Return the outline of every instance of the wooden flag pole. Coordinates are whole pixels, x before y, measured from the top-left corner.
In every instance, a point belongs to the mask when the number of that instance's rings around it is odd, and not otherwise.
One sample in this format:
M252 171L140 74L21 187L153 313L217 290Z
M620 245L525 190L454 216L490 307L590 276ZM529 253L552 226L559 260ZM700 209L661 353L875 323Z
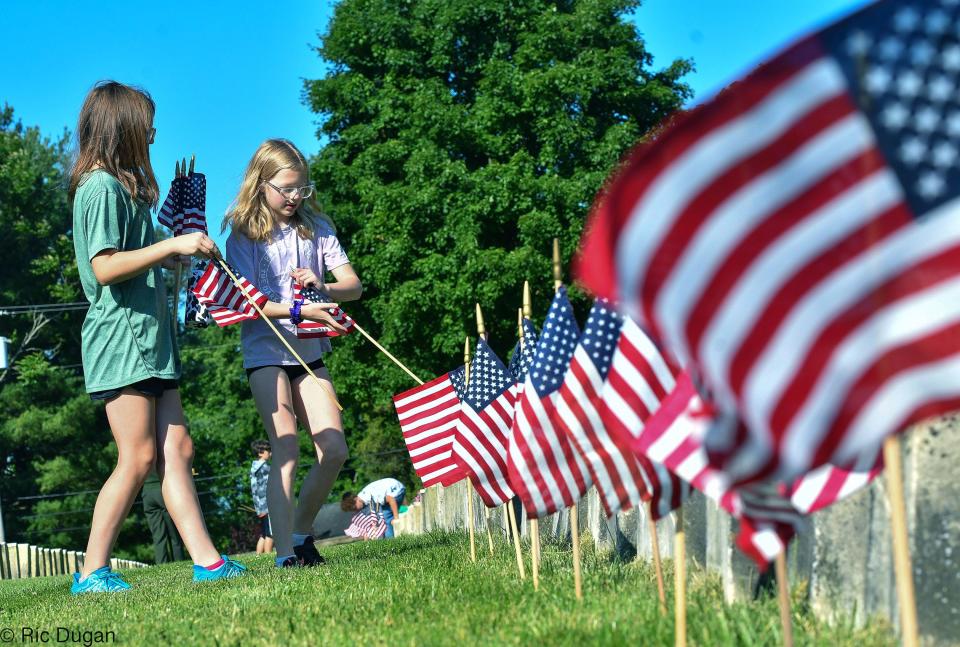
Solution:
M366 339L404 371L420 385L425 383L411 371L372 337L361 327L354 320L354 328L363 335Z
M476 563L475 524L473 506L473 490L471 478L466 478L467 488L467 502L469 521L470 557L472 562ZM469 387L470 377L470 364L471 360L469 335L465 340L464 352L465 378L465 384Z
M651 546L657 583L660 612L662 616L666 616L667 612L665 597L665 590L662 567L656 523L653 518L653 511L652 502L648 502L648 511L647 515L648 519L649 531L651 534Z
M535 591L539 591L539 563L540 559L539 548L539 528L538 519L532 517L529 521L529 526L531 545L531 568L533 584ZM525 310L529 303L529 284L525 281L524 288L523 307L518 310L518 327L520 352L522 353L524 349L524 340L523 321Z
M335 395L325 383L319 379L319 378L281 334L272 321L265 314L259 304L249 295L223 258L218 249L214 246L213 256L220 266L228 275L234 284L247 300L249 304L253 306L260 316L268 325L274 333L287 349L304 369L327 393L340 412L343 410Z
M539 520L533 517L530 521L530 525L532 553L535 590L537 588L539 572L541 553L539 526ZM532 319L532 303L530 291L529 282L525 280L524 284L522 314L528 319Z
M888 495L890 506L894 564L900 615L901 640L904 647L915 647L919 644L913 576L911 563L904 497L901 449L899 436L893 435L886 438L883 445L883 455L886 472Z
M509 501L503 505L508 514L508 524L514 544L518 570L521 581L525 580L525 570L523 561L519 535L515 517L511 508L511 504ZM481 308L478 302L476 305L476 318L478 335L486 340L488 337Z
M793 639L788 580L786 557L786 546L777 556L775 562L776 576L778 587L778 593L781 623L783 631L783 643L784 647L793 647Z
M491 557L494 555L494 545L491 524L490 508L484 505L486 533L489 553ZM476 305L476 322L478 335L486 341L488 337L484 322L482 312L478 303Z
M582 594L581 562L579 528L577 504L573 503L570 508L571 539L572 537L575 595L577 600L582 600ZM553 266L554 287L555 291L559 289L563 284L562 279L562 270L559 247L559 240L554 237L553 241L552 268Z
M686 647L686 587L685 564L685 534L683 522L683 510L681 506L676 512L675 545L675 586L674 590L675 618L675 647Z

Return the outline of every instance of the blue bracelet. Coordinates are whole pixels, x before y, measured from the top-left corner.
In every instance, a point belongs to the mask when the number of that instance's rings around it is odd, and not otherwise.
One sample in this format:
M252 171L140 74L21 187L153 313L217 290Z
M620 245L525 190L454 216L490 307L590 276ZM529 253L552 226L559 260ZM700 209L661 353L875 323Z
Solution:
M300 312L303 301L301 300L294 300L293 305L289 310L290 314L290 320L294 325L298 325L302 323L302 318Z

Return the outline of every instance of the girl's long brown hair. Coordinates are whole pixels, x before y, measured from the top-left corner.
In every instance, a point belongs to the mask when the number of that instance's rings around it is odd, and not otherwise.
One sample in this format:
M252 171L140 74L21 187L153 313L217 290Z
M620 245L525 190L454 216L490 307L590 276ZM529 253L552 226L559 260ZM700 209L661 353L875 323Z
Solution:
M159 200L159 189L149 158L149 135L155 112L155 105L147 91L113 81L100 81L89 92L80 111L77 128L78 152L70 174L69 194L71 201L84 175L95 169L103 169L118 180L135 200L156 207Z
M228 227L255 241L261 242L269 239L275 226L275 219L267 204L263 191L263 185L283 169L293 169L309 179L309 166L304 156L288 139L268 139L260 145L248 164L238 195L224 217L222 225L222 232ZM322 210L314 199L303 199L290 221L302 239L313 238L317 221L324 221L336 232L334 223Z

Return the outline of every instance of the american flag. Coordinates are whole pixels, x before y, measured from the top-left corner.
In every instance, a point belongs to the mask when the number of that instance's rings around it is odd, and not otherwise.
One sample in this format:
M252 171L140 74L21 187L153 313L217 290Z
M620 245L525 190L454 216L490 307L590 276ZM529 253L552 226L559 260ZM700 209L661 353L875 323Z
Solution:
M741 520L736 544L763 569L787 544L801 522L800 516L779 488L766 484L740 489L731 488L725 475L709 465L707 453L703 445L703 437L712 422L713 411L699 396L688 373L683 372L677 378L675 387L663 399L660 407L649 417L640 433L633 433L631 444L638 456L645 456L664 465L670 472L702 492L727 512Z
M801 524L800 514L810 514L851 495L872 481L882 470L882 454L869 454L846 466L824 465L798 479L788 489L779 484L766 483L733 488L724 474L709 465L702 439L711 423L712 411L697 393L689 374L683 372L677 379L676 387L663 399L662 406L649 418L645 427L632 443L634 451L660 461L741 521L736 544L763 568L784 548Z
M385 535L386 530L386 526L385 522L381 516L376 514L368 514L359 512L352 517L350 525L344 531L344 535L359 539L377 539Z
M651 417L674 387L676 370L663 356L660 350L631 318L624 317L620 323L606 375L599 397L599 416L608 433L620 447L632 450L632 445ZM681 504L689 489L688 484L657 460L653 460L641 452L633 452L641 469L641 498L650 501L654 520L661 518Z
M181 191L181 220L175 224L174 234L178 235L198 232L207 233L207 225L205 217L206 191L206 179L204 174L198 173L190 173L187 177L183 178L184 182Z
M260 315L240 290L233 282L228 274L219 267L218 263L226 261L211 260L192 289L192 293L197 297L199 303L207 307L209 313L220 328L249 319L257 319ZM268 297L262 293L258 289L231 266L227 265L239 281L242 288L261 307L268 301Z
M495 507L511 499L514 495L507 472L507 451L510 431L519 385L484 339L480 338L477 343L475 355L471 362L465 396L462 401L453 444L453 451L459 464L470 478L485 505L489 507Z
M627 446L618 443L618 438L610 434L601 417L602 404L600 398L615 352L624 320L607 301L599 300L594 303L570 364L558 393L554 423L558 429L567 434L586 464L601 496L601 500L608 516L637 504L650 495L645 486L641 467Z
M849 464L844 466L824 465L795 481L790 488L790 499L794 508L805 514L810 514L830 505L855 493L870 483L883 469L882 451L873 453L868 453Z
M884 438L926 417L960 408L960 102L956 87L960 65L960 5L954 0L920 0L909 3L879 2L828 29L799 42L708 103L679 118L654 141L639 147L596 205L583 244L578 276L597 294L623 301L681 361L701 377L726 423L711 428L706 439L712 461L738 483L770 477L788 481L825 464L841 465L878 449Z
M207 233L207 226L205 216L206 190L206 179L204 174L198 173L190 173L189 175L175 178L158 214L158 221L171 230L174 236L190 233L198 232Z
M561 286L553 299L536 346L535 357L517 401L509 442L508 470L510 482L523 503L529 518L539 518L575 504L586 492L592 483L588 468L566 434L556 428L553 422L561 385L574 353L579 337L579 331L565 288Z
M508 370L513 377L515 381L522 384L525 379L527 371L532 364L535 356L534 353L537 340L537 332L532 322L528 318L523 318L521 323L522 337L514 347L508 366Z
M461 366L424 384L394 396L393 400L397 411L402 434L414 468L426 488L437 483L450 485L463 478L464 474L452 453L452 442L460 411L460 402L465 391L464 376L464 367Z
M329 311L336 321L346 328L346 333L340 333L322 322L304 321L296 326L296 337L301 338L322 338L339 336L353 332L355 328L355 322L341 308L337 307ZM331 302L329 297L313 287L304 287L294 281L294 299L303 299L308 303L320 303Z
M160 224L165 226L175 233L177 223L182 220L182 190L185 178L181 177L176 177L173 181L166 197L158 213L158 220Z

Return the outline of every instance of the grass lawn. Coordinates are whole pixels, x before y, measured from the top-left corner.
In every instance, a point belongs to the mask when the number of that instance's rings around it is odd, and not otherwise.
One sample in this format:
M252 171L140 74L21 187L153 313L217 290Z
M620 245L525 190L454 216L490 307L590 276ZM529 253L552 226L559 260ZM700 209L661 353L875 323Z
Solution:
M323 548L329 565L316 569L281 570L273 567L272 557L241 556L250 572L242 579L193 586L189 566L183 563L126 571L125 576L135 589L123 594L70 597L67 577L0 581L0 641L9 642L1 630L12 629L19 645L23 626L54 632L57 626L73 630L79 644L96 644L96 634L83 635L78 632L114 632L100 636L119 644L142 645L380 645L639 645L673 645L673 607L665 618L659 614L652 567L640 562L621 564L584 546L584 601L575 602L569 553L556 546L544 545L541 590L535 594L530 581L518 582L514 554L501 542L494 557L488 557L484 540L477 565L469 561L466 536L457 534L434 534L388 541L356 543ZM688 642L692 645L779 645L780 632L776 599L725 606L718 581L695 570L689 574ZM797 645L892 645L896 642L888 626L878 623L864 630L816 622L798 602L794 607L794 632Z

